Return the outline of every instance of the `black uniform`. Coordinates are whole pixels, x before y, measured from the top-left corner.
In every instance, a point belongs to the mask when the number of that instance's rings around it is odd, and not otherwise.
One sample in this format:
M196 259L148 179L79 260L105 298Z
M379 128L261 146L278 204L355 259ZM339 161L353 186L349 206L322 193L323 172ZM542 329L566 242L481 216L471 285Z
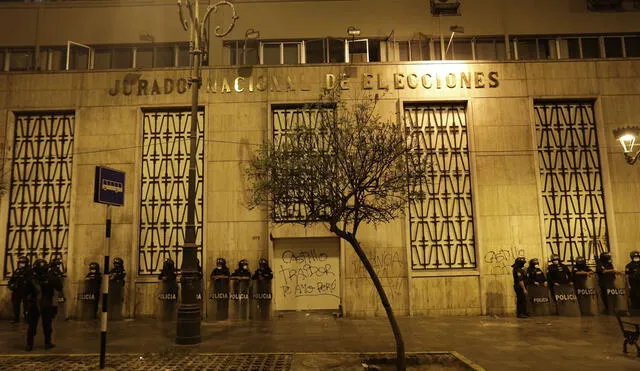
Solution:
M636 262L632 261L625 266L625 273L628 277L630 288L630 293L631 305L632 309L640 310L640 262Z
M522 282L526 282L526 273L523 268L524 264L523 260L520 266L516 260L516 263L512 266L513 268L512 272L514 281L514 290L516 294L517 300L517 317L528 317L527 308L527 300L524 288L519 284Z
M30 269L26 265L15 270L9 280L8 287L11 292L11 300L14 316L14 322L20 322L20 308L22 303L23 315L26 322L28 317L27 312L28 307L26 299L26 288L30 273Z
M217 279L224 279L224 278L228 279L230 275L230 271L228 267L224 266L220 266L222 267L218 267L214 268L211 274L210 278L214 280Z
M28 315L27 350L31 350L33 348L35 333L36 335L38 319L42 316L42 323L46 348L54 347L51 342L52 326L52 321L55 316L57 307L53 304L54 290L62 292L62 285L59 279L53 275L46 272L43 274L33 274L27 285L27 289Z
M602 300L604 303L605 309L608 309L607 288L613 288L615 280L615 272L603 272L606 270L610 270L614 269L613 264L609 261L601 259L598 262L596 270L598 276L600 288L601 290Z
M533 267L530 265L527 269L526 273L527 283L527 284L531 285L535 285L536 282L540 285L544 285L544 284L547 280L546 276L543 271L539 268L537 267Z
M100 295L102 276L99 265L96 263L90 263L90 270L85 277L85 281L89 281L87 287L87 293L93 295L93 308L92 317L96 317L97 315Z
M231 276L232 278L239 279L247 278L247 279L251 278L251 273L248 269L239 267L239 268L235 270Z
M259 266L259 267L254 273L252 277L253 280L269 280L273 278L273 273L266 260L261 260Z
M567 266L562 263L556 264L552 263L548 265L548 278L551 285L557 284L555 283L562 284L569 284L572 280L572 275L570 270Z

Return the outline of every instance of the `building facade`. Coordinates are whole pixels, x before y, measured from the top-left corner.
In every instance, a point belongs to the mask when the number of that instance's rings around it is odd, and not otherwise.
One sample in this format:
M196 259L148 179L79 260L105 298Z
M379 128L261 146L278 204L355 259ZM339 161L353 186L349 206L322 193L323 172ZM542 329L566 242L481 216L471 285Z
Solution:
M385 225L361 227L361 242L382 279L395 311L402 315L461 315L510 313L515 305L510 266L517 255L545 260L554 252L570 263L580 254L591 260L603 251L611 251L620 269L639 238L640 205L636 201L640 169L626 164L612 130L639 123L634 110L640 101L640 12L594 12L582 1L498 1L464 2L455 16L434 17L427 1L235 1L240 18L233 32L223 39L211 39L200 98L197 204L199 258L206 278L220 256L233 268L244 257L254 270L260 257L270 258L274 272L274 310L341 309L349 316L385 315L374 289L355 253L320 224L306 229L290 224L270 224L266 210L248 210L246 163L262 142L283 139L292 120L312 120L308 111L324 89L345 78L341 87L347 102L362 94L379 95L379 113L403 127L414 155L426 157L433 166L428 178L419 180L404 217ZM78 316L78 299L89 262L102 262L106 207L93 202L95 166L105 166L126 171L125 206L113 209L112 255L123 258L128 272L123 313L130 317L154 315L157 306L158 274L165 257L179 262L186 212L190 103L188 35L180 28L175 2L72 1L0 5L0 142L2 146L2 179L9 188L0 198L0 250L2 315L9 315L7 283L19 255L47 259L62 257L67 270L68 316ZM227 23L230 15L222 10L213 21ZM294 205L287 209L295 217Z

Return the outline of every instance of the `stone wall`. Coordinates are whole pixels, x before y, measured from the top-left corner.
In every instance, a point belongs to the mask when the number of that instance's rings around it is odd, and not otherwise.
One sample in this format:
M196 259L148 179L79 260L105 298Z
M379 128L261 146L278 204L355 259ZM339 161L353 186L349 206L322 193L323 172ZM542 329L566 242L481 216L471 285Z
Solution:
M380 95L379 111L388 119L397 120L403 101L466 101L468 113L477 269L412 272L407 219L403 218L386 225L362 227L359 238L378 272L396 313L403 315L459 315L512 313L515 304L509 267L515 256L539 257L543 263L550 254L545 248L533 111L534 98L587 98L596 100L596 114L611 248L617 268L622 268L639 238L640 205L637 201L640 167L626 165L611 131L617 127L640 124L635 111L640 98L640 61L569 62L385 64L205 69L200 103L205 109L205 124L204 271L206 278L218 257L225 257L232 268L240 258L247 258L254 270L260 257L271 257L274 238L332 236L322 225L306 230L293 226L271 226L264 211L246 209L246 181L243 169L257 145L271 138L270 104L316 102L329 74L349 73L347 100L361 92ZM112 257L123 257L128 272L124 308L125 316L153 316L156 302L157 278L137 275L142 128L141 108L189 106L189 89L164 94L165 79L177 82L188 77L188 70L136 71L138 81L146 80L146 87L135 83L129 95L108 93L131 72L88 73L0 74L0 147L3 151L5 170L10 166L15 111L75 109L76 121L67 288L70 299L78 292L90 261L102 262L105 206L93 203L93 177L96 164L127 171L125 206L113 209ZM385 315L370 281L349 244L342 242L342 266L343 308L349 316L380 316ZM6 232L9 195L0 197L0 227ZM475 80L463 88L460 73L467 73L474 78L484 72L484 88L477 87ZM0 289L3 316L8 315L6 280L1 280ZM497 86L491 87L487 78L490 71L496 72ZM454 87L447 87L447 73L457 75ZM430 74L431 88L423 87L421 77ZM70 305L69 316L77 315L79 308L75 302ZM0 250L4 252L7 236L0 233ZM0 265L4 267L5 253L0 254ZM440 88L434 78L441 73ZM260 82L271 84L264 89Z

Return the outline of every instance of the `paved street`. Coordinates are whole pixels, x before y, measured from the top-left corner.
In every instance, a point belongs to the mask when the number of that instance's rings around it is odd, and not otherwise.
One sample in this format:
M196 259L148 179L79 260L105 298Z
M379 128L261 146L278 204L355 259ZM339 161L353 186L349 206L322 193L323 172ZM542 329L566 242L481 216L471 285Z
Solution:
M394 340L385 318L363 319L338 319L322 314L287 313L269 322L239 322L203 323L201 344L193 346L179 346L174 344L175 324L163 324L151 319L130 321L109 322L108 365L118 369L156 369L160 359L167 369L175 370L176 365L183 365L188 369L206 368L202 362L210 362L207 367L213 367L223 356L225 364L236 362L280 362L281 368L270 369L314 369L297 367L294 359L306 356L300 353L371 352L394 352ZM621 353L622 338L614 316L575 318L545 317L520 320L510 317L424 317L400 318L407 350L412 352L455 351L488 370L544 369L549 370L640 370L640 359L632 354L625 356ZM44 351L42 335L38 334L35 351L28 353L24 350L26 325L4 321L0 329L0 365L13 365L33 370L50 369L38 355L46 354L67 356L55 359L68 370L92 369L90 364L80 365L81 361L97 364L97 353L99 349L99 322L57 321L54 337L57 347L48 351ZM307 366L319 360L337 358L326 354L305 361ZM255 368L251 366L238 366L238 370Z

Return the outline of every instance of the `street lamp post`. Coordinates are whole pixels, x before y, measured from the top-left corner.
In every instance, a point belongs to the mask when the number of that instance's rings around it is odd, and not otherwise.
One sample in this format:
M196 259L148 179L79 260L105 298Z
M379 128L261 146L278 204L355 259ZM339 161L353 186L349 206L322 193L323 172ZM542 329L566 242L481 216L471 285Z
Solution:
M214 36L221 37L227 35L233 28L238 17L233 4L227 1L220 1L207 7L204 17L200 18L198 0L187 0L183 6L182 0L178 0L180 22L184 29L190 33L190 54L192 55L191 74L189 81L192 93L188 185L187 219L181 269L181 300L177 313L177 321L176 344L196 344L200 342L200 305L196 296L198 292L197 286L199 271L197 255L195 216L197 164L197 146L198 124L197 120L199 89L201 85L201 69L202 55L206 52L208 45L208 36L205 26L211 13L216 13L219 6L229 6L232 11L232 21L228 28L221 32L221 26L216 26ZM188 17L185 17L183 9L187 10Z
M626 161L631 165L632 165L637 161L640 156L640 144L636 143L637 140L640 136L640 128L636 127L630 127L626 128L622 128L614 130L614 134L616 138L620 143L623 149Z

